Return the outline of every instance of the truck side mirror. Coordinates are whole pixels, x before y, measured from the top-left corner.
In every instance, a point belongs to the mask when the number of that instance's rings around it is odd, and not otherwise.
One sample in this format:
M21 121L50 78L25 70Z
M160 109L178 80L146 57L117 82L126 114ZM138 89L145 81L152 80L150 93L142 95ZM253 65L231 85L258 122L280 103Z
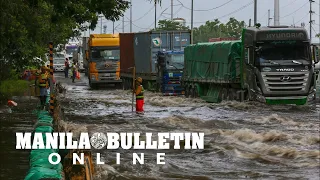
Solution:
M313 48L313 52L314 62L315 64L319 62L319 52L317 51L319 51L318 47L314 45Z

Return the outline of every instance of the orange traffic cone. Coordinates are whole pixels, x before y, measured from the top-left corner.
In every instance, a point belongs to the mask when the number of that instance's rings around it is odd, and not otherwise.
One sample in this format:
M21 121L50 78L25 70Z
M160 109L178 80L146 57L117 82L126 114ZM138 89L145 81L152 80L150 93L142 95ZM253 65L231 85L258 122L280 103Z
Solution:
M8 106L17 106L17 103L11 100L8 100Z

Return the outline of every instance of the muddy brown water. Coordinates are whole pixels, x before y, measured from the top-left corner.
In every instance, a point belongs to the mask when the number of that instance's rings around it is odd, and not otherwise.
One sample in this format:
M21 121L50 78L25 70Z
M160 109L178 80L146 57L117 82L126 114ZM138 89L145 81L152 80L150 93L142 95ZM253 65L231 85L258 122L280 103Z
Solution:
M82 75L82 80L72 84L70 79L65 79L62 74L55 77L68 89L65 96L61 97L66 119L63 124L68 130L72 130L75 134L87 131L91 134L95 132L146 132L205 132L205 149L201 150L138 150L93 150L94 153L100 152L105 165L96 165L95 180L113 179L197 179L201 180L214 179L319 179L320 169L320 106L316 104L301 106L286 105L282 106L269 106L258 103L223 102L219 104L212 104L206 103L199 99L188 99L181 97L163 97L158 94L147 92L145 96L145 115L137 115L131 112L131 93L127 91L105 88L98 90L92 90L87 85L87 81ZM145 165L132 165L132 156L133 152L138 153L145 152ZM166 152L165 165L156 165L156 152ZM121 160L120 165L116 165L116 153L121 153ZM11 133L7 128L1 128L1 137L3 132ZM20 126L13 126L12 131L22 130ZM6 172L14 172L8 166Z

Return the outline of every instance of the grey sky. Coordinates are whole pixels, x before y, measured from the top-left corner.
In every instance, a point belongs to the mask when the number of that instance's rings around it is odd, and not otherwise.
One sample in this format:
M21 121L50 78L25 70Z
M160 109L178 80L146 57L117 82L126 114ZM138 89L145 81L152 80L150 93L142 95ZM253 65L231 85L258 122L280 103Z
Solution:
M226 3L231 0L194 0L194 27L197 27L205 23L205 21L217 18L222 22L226 22L230 17L234 17L239 20L243 20L248 24L250 17L253 23L253 0L233 0L229 3ZM304 22L309 33L309 0L280 0L280 25L292 25L294 22L296 26L301 26L301 23ZM144 31L154 27L154 19L155 15L154 4L150 3L145 0L132 0L133 8L133 23L132 28L133 32ZM173 6L174 17L178 17L186 19L187 25L190 26L191 20L191 0L174 0L174 8ZM258 22L263 25L267 25L268 13L268 9L270 9L272 18L274 14L274 0L258 0ZM157 20L162 19L170 19L171 15L171 0L163 0L161 7L158 4L157 11ZM319 6L320 0L314 0L313 7L314 12L313 17L314 22L312 31L313 35L319 32ZM125 15L125 26L124 31L129 33L130 29L129 20L130 16L130 12L128 9ZM112 22L103 19L102 24L107 26L107 33L112 33ZM115 33L122 32L122 21L118 21L114 23L116 28ZM100 33L100 19L95 30L90 33ZM221 5L226 4L223 6L213 10L209 10ZM319 42L318 38L313 38L313 42ZM272 19L270 24L273 25L274 20ZM85 35L89 35L87 31Z

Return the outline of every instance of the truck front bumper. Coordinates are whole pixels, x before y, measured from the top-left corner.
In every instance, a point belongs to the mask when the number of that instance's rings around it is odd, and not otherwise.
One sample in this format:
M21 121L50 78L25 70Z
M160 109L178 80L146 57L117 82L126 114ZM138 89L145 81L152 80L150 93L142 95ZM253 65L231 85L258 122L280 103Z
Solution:
M257 95L256 100L257 98L257 101L271 105L284 104L290 104L303 105L310 101L314 100L315 94L316 96L315 91L311 91L313 92L308 95L309 96L296 96L278 97L265 97L261 95Z

